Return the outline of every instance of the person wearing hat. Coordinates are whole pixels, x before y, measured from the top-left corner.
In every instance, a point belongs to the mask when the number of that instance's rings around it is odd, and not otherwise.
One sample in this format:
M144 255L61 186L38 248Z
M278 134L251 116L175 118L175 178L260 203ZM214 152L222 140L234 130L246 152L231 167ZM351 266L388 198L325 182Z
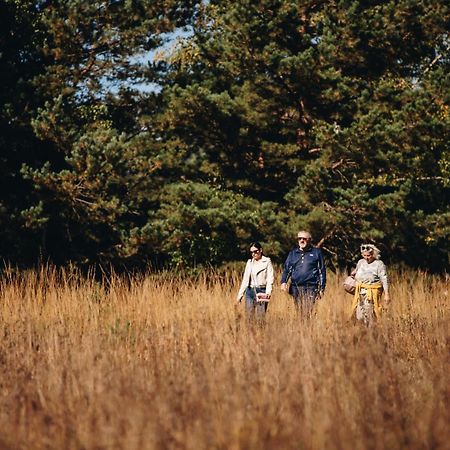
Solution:
M298 309L307 316L311 315L315 302L321 295L325 289L326 281L326 271L323 256L321 250L313 246L311 233L307 231L299 231L297 235L298 245L290 251L285 262L281 280L281 291L289 291ZM290 284L289 289L287 284L290 279Z
M254 318L258 321L262 321L265 316L272 291L274 280L274 272L272 263L270 258L265 256L260 242L253 242L250 246L250 252L251 258L247 261L243 277L237 296L237 302L240 303L245 294L245 308L248 318L252 319Z
M381 299L384 292L384 303L386 304L390 301L389 292L389 287L386 266L380 258L380 251L374 244L362 244L360 248L362 257L358 262L356 267L352 274L356 281L356 287L352 307L352 317L361 322L367 326L371 325L374 321L380 318L382 310Z

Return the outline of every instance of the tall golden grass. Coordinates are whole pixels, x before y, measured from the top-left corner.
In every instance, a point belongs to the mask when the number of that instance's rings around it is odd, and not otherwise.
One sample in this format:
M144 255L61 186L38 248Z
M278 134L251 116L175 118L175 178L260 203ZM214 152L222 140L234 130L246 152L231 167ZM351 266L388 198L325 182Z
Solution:
M424 449L449 448L450 437L448 336L449 304L445 280L412 271L392 274L392 305L380 323L368 329L347 322L351 296L341 290L342 277L331 275L326 293L317 306L316 316L307 322L297 315L289 297L276 288L264 326L249 325L243 315L243 305L234 307L239 273L206 274L194 280L165 274L129 278L114 276L102 283L71 270L44 269L19 273L4 271L0 288L0 449Z

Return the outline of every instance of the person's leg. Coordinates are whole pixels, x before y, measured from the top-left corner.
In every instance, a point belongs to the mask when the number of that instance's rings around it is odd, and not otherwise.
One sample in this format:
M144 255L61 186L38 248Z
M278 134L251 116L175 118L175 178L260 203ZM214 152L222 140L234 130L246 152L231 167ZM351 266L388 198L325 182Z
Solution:
M296 285L292 283L291 284L289 288L289 293L293 298L294 304L297 310L298 311L300 307L300 291L297 285Z
M245 306L246 314L249 319L253 318L255 310L256 300L255 290L253 288L247 287L246 291L245 292Z
M304 316L309 318L313 314L314 306L318 296L318 292L317 288L313 287L306 287L302 289L302 296L301 294L302 302L302 313Z
M356 310L356 319L361 322L366 326L370 326L374 321L374 307L373 303L368 300L367 299L365 294L361 294Z
M317 296L317 289L312 287L300 286L298 289L298 310L302 316L308 318L312 315L314 308L315 303Z
M265 302L255 302L255 316L256 320L260 323L264 322L265 318L265 316L268 306L268 302L263 301ZM265 288L257 288L255 293L265 293Z

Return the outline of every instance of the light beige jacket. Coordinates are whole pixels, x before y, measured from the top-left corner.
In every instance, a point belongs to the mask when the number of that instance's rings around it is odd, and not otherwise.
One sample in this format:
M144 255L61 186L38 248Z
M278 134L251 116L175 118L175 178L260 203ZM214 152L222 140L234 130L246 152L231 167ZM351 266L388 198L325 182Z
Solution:
M249 259L246 264L242 282L236 299L239 300L243 297L245 290L248 286L255 287L266 286L265 293L271 295L274 281L274 272L272 263L270 257L262 256L260 260Z

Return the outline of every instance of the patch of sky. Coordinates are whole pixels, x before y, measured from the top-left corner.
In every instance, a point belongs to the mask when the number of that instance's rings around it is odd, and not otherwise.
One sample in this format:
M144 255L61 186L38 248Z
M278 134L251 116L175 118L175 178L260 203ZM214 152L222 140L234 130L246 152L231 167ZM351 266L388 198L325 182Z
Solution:
M148 51L143 51L136 54L129 58L128 65L137 67L137 69L142 68L143 74L146 66L151 66L161 55L170 56L176 49L184 39L188 38L193 35L192 27L177 28L174 32L161 34L158 38L162 44ZM114 95L124 88L130 90L134 91L138 94L153 93L157 93L161 90L161 86L157 83L142 79L123 79L113 76L113 74L106 74L100 81L102 87L103 95L110 94Z
M193 31L192 27L177 28L174 32L160 34L157 39L161 44L149 50L143 50L130 57L127 61L119 63L116 67L99 78L95 96L100 99L110 95L115 95L124 90L131 91L138 95L149 93L157 93L161 91L161 85L155 82L145 79L145 69L152 64L163 57L170 58L170 56L184 40L193 35ZM93 94L93 90L89 86L92 80L87 80L78 85L77 90L77 96L79 100L89 97ZM112 56L106 52L97 56L99 60L108 60ZM132 76L127 76L126 70L126 66L134 68ZM120 65L122 64L124 68L122 71Z

